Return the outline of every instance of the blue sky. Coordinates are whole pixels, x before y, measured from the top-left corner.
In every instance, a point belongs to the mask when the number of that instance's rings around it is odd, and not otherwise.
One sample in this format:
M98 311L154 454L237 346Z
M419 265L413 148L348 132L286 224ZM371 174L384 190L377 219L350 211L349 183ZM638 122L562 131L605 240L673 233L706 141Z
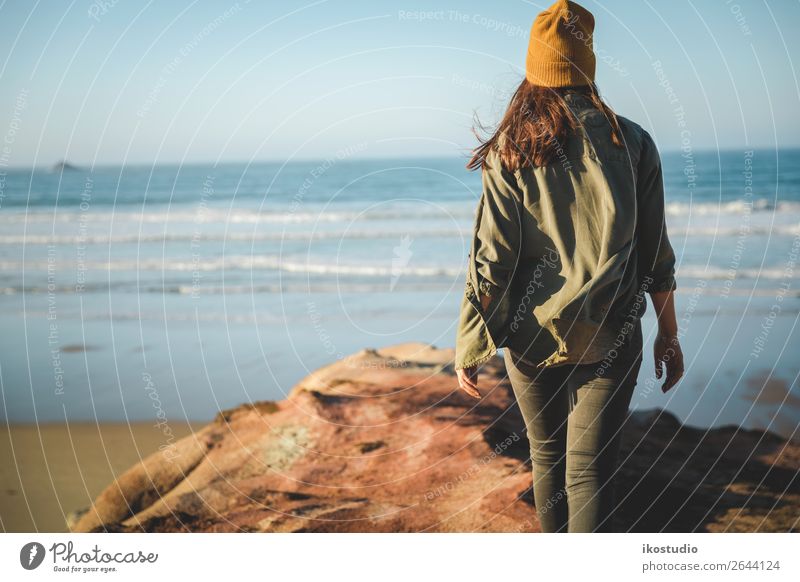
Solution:
M63 157L79 164L283 160L289 158L327 158L348 147L365 157L463 155L474 143L470 130L475 110L485 122L495 121L504 108L507 92L521 81L531 21L549 3L512 0L501 2L351 2L336 0L309 2L143 2L106 0L63 2L5 1L0 8L1 77L0 95L6 166L49 165ZM652 132L662 150L678 149L684 143L696 149L800 146L798 71L800 2L644 0L583 2L596 16L597 81L611 106Z

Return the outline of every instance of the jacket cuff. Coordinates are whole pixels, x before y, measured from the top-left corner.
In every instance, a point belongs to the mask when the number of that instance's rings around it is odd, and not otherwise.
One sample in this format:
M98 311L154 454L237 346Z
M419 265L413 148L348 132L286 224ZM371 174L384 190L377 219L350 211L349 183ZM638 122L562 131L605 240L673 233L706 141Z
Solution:
M496 350L487 347L485 350L472 350L464 357L467 358L461 361L457 355L454 369L457 370L478 366L490 360L495 354Z
M663 278L654 283L650 288L650 292L660 292L675 291L677 288L675 277L672 275Z

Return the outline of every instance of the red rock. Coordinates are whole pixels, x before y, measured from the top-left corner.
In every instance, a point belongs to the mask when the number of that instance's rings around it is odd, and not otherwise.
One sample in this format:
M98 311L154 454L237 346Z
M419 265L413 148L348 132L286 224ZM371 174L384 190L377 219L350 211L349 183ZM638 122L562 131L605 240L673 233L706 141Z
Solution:
M281 402L254 402L219 414L215 421L178 443L176 449L155 453L122 475L101 494L72 531L270 531L539 532L532 501L528 443L500 358L485 365L480 382L484 396L479 402L459 392L452 368L453 351L420 344L406 344L379 350L365 350L309 375ZM681 426L670 414L633 415L627 426L619 486L623 498L617 521L618 529L651 531L738 530L787 531L797 527L800 479L796 479L800 447L771 434L720 429L705 431Z

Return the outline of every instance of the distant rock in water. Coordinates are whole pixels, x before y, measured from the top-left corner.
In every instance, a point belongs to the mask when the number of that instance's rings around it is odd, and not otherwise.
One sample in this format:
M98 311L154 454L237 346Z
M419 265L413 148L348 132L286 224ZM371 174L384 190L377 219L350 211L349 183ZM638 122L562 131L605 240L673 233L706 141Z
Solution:
M66 161L67 160L63 160L53 165L50 172L57 173L67 171L78 171L83 169L79 167L71 164Z
M69 517L72 532L190 532L540 532L533 503L528 440L500 357L485 364L480 378L484 396L479 402L458 391L453 366L453 351L416 343L362 351L310 374L280 402L254 402L220 412L214 421L188 437L165 446L116 478L85 512L80 509ZM769 432L727 427L704 429L685 426L672 415L658 409L631 414L626 424L617 480L618 509L614 528L619 531L659 532L724 531L797 531L800 517L800 445Z

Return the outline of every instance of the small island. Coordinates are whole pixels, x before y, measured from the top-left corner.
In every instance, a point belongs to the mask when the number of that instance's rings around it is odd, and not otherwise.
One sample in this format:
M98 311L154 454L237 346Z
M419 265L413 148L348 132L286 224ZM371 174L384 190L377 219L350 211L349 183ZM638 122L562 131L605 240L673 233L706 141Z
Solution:
M52 166L50 171L53 173L57 173L67 171L77 171L81 169L81 168L70 163L65 160L62 160Z

